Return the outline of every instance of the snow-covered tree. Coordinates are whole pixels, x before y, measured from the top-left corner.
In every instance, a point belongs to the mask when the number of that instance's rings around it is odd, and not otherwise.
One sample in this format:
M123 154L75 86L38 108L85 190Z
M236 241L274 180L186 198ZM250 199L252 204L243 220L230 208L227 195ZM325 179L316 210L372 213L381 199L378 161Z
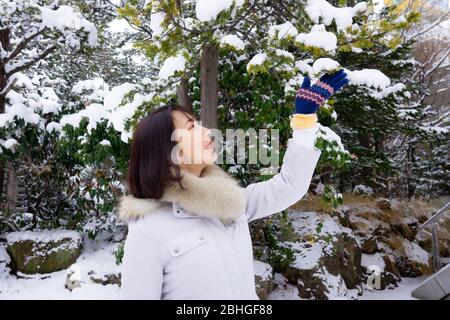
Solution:
M376 56L384 50L397 47L401 41L401 32L418 19L414 11L400 18L393 12L381 16L374 12L371 2L310 0L306 1L219 1L124 1L118 10L120 14L140 31L141 38L136 40L136 46L142 49L153 63L160 66L160 71L154 81L167 99L176 99L184 105L186 100L207 126L224 129L230 126L240 128L272 128L281 129L281 146L285 143L289 133L289 125L287 119L292 112L292 103L294 95L305 74L315 79L324 73L343 67L349 75L353 90L367 90L377 102L384 98L394 100L394 95L403 85L392 81L368 61L364 62L365 57ZM317 145L324 150L320 169L325 176L333 165L342 166L348 163L349 156L339 138L324 127ZM335 98L321 111L320 122L328 127L334 123L336 116L332 104L339 98ZM158 93L148 107L152 108L165 101ZM234 166L232 172L256 172L250 167ZM347 108L342 113L353 113L351 100L346 99ZM345 97L348 91L344 89L339 97Z
M107 28L110 21L115 18L115 8L105 1L67 1L56 4L43 1L1 1L2 6L10 15L9 20L4 20L2 11L1 29L3 35L8 34L9 47L2 41L2 60L3 79L9 83L4 89L5 110L0 116L0 123L1 161L8 164L8 195L2 195L2 204L9 197L8 205L1 220L9 229L43 227L55 227L62 225L72 228L79 228L89 220L89 232L95 233L94 227L99 228L102 220L111 218L102 216L103 212L112 210L113 202L100 203L95 197L95 193L103 192L102 199L108 199L114 191L114 186L105 191L105 185L115 186L116 179L112 175L119 166L110 158L109 145L103 144L80 145L81 139L77 140L85 128L78 131L73 143L71 138L62 139L63 119L65 115L86 110L94 99L84 96L82 79L97 77L89 84L96 89L108 91L100 76L114 83L123 83L127 80L141 79L149 69L142 64L132 63L127 50L118 51L123 40L127 38L128 34L111 33ZM47 54L34 54L50 46L54 47ZM85 153L92 156L84 158L80 156L82 149L90 149ZM10 67L22 65L19 71ZM98 218L96 224L90 217ZM104 137L105 130L99 130ZM24 28L28 22L30 28ZM16 203L23 207L16 208Z
M18 83L27 86L30 90L31 80L23 73L62 48L80 49L83 45L92 48L97 45L97 28L72 6L52 4L48 1L25 0L21 1L9 1L1 0L0 5L1 18L0 24L0 124L2 128L9 126L14 127L14 121L22 121L22 126L43 124L41 114L53 113L57 111L57 104L44 104L49 97L40 95L38 91L33 95L26 97L12 89ZM3 156L0 165L0 190L6 189L8 193L4 199L7 205L4 211L9 211L15 206L15 194L16 182L14 170L8 170L8 180L10 185L4 188L3 183L4 171L7 166ZM4 136L1 141L2 149L11 149L19 142L21 133L19 128L14 128L16 133ZM12 99L15 103L9 103Z

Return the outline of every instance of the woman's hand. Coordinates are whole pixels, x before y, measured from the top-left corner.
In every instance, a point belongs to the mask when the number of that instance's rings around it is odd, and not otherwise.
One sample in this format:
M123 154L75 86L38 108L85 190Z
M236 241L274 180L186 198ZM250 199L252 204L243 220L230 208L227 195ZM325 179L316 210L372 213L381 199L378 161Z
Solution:
M347 75L342 68L339 71L332 74L325 74L310 87L311 81L307 75L303 81L301 88L299 89L295 98L295 114L314 114L323 103L332 95L348 83Z

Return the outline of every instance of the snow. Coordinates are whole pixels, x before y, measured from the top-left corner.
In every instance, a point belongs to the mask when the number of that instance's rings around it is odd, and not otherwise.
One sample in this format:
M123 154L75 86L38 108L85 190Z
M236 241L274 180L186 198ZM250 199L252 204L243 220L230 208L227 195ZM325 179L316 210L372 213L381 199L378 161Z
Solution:
M276 48L275 53L276 55L288 58L292 60L294 60L295 59L293 54L285 50L277 49Z
M16 81L14 86L17 87L23 87L27 89L32 89L35 87L31 79L26 75L21 72L17 72L17 73L11 76L11 80L15 80Z
M99 144L103 146L111 146L111 144L109 140L103 139Z
M351 292L351 297L360 300L415 300L411 295L412 290L426 280L427 276L423 277L415 278L404 278L398 283L397 287L383 290L378 290L365 287L361 296L356 296L356 291L346 289ZM302 300L298 295L298 289L296 285L288 283L287 279L278 273L275 273L274 278L274 282L277 286L268 297L268 300ZM330 298L338 299L342 299L342 297L336 297L336 290ZM333 283L338 283L338 278L334 276L330 276L336 281Z
M317 137L323 138L324 139L330 142L336 142L340 152L343 152L348 153L348 151L347 151L342 143L341 138L333 131L330 128L319 124L319 131L318 129Z
M106 279L105 275L119 275L121 267L115 264L114 252L116 252L118 244L99 240L85 240L82 253L75 263L66 270L43 275L21 275L21 278L9 273L8 265L10 260L4 245L0 244L0 300L15 299L37 299L50 300L59 299L70 300L85 299L89 300L106 299L120 299L120 287L114 284L102 285L92 281L91 276L97 279ZM325 270L321 270L314 275L325 278L329 292L329 299L346 299L377 300L381 299L398 300L413 299L410 292L428 277L410 278L403 278L394 289L376 290L364 286L363 296L356 296L356 290L348 290L343 284L340 276L333 276ZM289 283L285 277L279 273L274 273L275 290L269 295L268 300L300 300L297 286ZM272 272L266 263L254 260L254 271L256 275L260 275L265 279ZM80 287L76 287L71 291L64 287L68 276L70 280L80 283ZM376 264L378 260L373 254L370 258L363 256L363 264Z
M186 60L184 56L182 54L178 54L177 56L167 58L164 62L159 72L159 77L163 79L167 79L175 74L175 72L180 71L184 71L185 69Z
M310 270L317 266L321 257L324 255L323 252L322 247L320 243L315 243L310 246L300 242L293 242L291 243L287 242L290 246L295 252L295 259L292 265L295 268L303 270Z
M313 275L317 277L322 280L322 283L324 283L327 289L325 293L329 300L353 300L357 299L358 291L357 289L349 290L346 285L345 282L340 274L336 275L336 276L329 273L326 268L322 268Z
M91 47L95 47L98 43L97 30L93 24L87 20L83 18L81 14L75 11L72 7L65 5L61 5L58 9L54 10L46 7L39 7L41 12L42 20L42 26L45 26L51 29L57 29L65 34L67 28L68 29L80 30L82 29L88 33L88 45Z
M358 299L361 300L416 300L411 295L412 290L413 290L424 281L429 277L424 275L423 277L413 278L409 278L405 277L398 283L396 288L391 289L379 290L367 288L366 287L363 293Z
M365 69L352 71L344 69L348 76L349 84L365 86L377 88L382 89L390 86L391 82L389 78L385 74L380 71L376 69Z
M429 253L426 251L416 243L414 242L405 242L404 246L405 252L409 259L427 265L429 264Z
M245 48L245 44L238 36L229 34L225 36L220 39L220 43L223 47L223 45L228 45L236 49L237 50L242 50Z
M299 60L295 62L295 66L303 73L309 74L313 74L313 70L311 66L308 64L309 60Z
M257 276L261 277L262 281L270 279L272 274L272 267L268 264L258 260L254 260L253 267L254 265L254 274Z
M406 89L406 86L402 83L398 83L391 86L385 87L380 90L371 90L369 94L373 97L380 100L388 96L389 95L394 94L398 92L400 92ZM405 92L405 95L408 96L410 92Z
M108 28L112 31L110 32L134 32L135 30L128 22L128 21L122 18L117 18L113 20L108 24Z
M198 0L196 4L196 9L195 7L196 15L197 19L203 22L214 20L218 15L222 11L230 9L233 3L233 0Z
M314 25L309 33L302 33L298 34L295 40L307 46L317 47L327 51L334 51L337 47L337 38L335 34L331 32L327 32L324 25L323 24L319 25Z
M3 246L0 244L0 300L15 299L28 299L51 300L63 299L68 300L89 299L87 300L108 299L120 299L120 289L118 285L113 284L103 285L95 283L90 279L91 276L102 279L106 275L119 273L120 267L115 264L115 258L114 254L118 244L108 243L103 243L95 241L89 241L83 244L83 252L74 264L69 269L43 275L21 275L20 278L10 273L4 262L2 264L3 256L9 258ZM68 276L73 280L79 280L80 287L75 288L71 291L64 287Z
M263 53L258 53L248 62L247 66L247 70L248 70L253 66L261 65L265 62L267 58L267 54Z
M59 102L58 103L59 99L55 92L53 88L43 88L41 91L41 97L37 98L36 104L42 108L42 114L57 113L59 112L61 106Z
M268 296L268 300L301 300L298 294L298 290L297 286L290 283L288 281L283 275L279 273L274 273L274 283L276 287L274 289Z
M99 77L94 77L93 79L83 80L78 81L73 87L71 91L81 96L84 100L97 102L103 100L109 91L109 87L103 79ZM86 94L86 91L90 91L90 94ZM115 96L110 99L118 99ZM109 92L108 96L111 94Z
M6 113L0 113L0 128L6 127L9 123L11 123L13 119L12 118L10 114Z
M46 131L49 132L60 132L62 128L61 124L57 122L51 121L53 122L49 122L46 126Z
M313 64L312 69L314 74L318 74L324 71L332 71L338 69L340 64L336 61L330 58L318 58Z
M23 102L29 102L24 97L13 90L11 90L6 96L9 101L6 107L6 112L7 116L5 116L0 122L3 124L10 122L16 117L23 120L26 124L30 123L31 124L37 124L40 122L40 118L39 114L35 113L34 109L25 105Z
M132 95L140 86L139 84L124 83L109 89L107 84L100 78L93 79L80 81L74 85L72 91L78 93L87 104L86 108L79 111L73 114L63 116L60 122L61 126L68 124L74 127L78 127L83 118L88 118L88 125L87 129L89 133L96 128L98 123L106 121L117 131L121 133L121 139L127 144L132 134L131 129L125 129L125 122L132 117L139 106L152 98L153 94L143 95L137 92ZM124 100L127 95L131 95L130 100L124 103ZM95 102L89 104L92 100ZM59 129L56 125L55 129Z
M115 110L110 113L108 117L109 122L111 123L116 131L121 132L121 140L127 144L133 133L129 130L125 130L125 125L126 121L132 117L140 105L141 105L145 102L150 100L153 94L150 94L145 96L137 92L134 96L132 101L125 104L119 107Z
M374 192L372 188L371 187L360 184L358 185L356 185L353 190L353 193L361 194L372 195Z
M8 139L4 142L4 147L7 149L13 149L16 144L17 146L18 142L16 139L12 138Z
M88 106L84 109L74 114L66 115L61 118L60 123L63 127L68 124L73 127L78 128L82 119L87 117L88 121L87 129L90 134L92 130L96 128L98 123L108 118L108 114L106 110L102 104L94 103Z
M347 27L352 25L354 16L359 13L367 10L367 5L364 1L357 4L353 7L335 7L325 0L308 0L307 6L305 7L305 11L313 22L318 23L321 19L324 24L329 26L334 20L338 29L344 29Z
M81 237L79 233L74 231L66 230L53 230L49 231L19 231L8 233L6 236L7 242L11 244L17 242L25 241L29 240L42 243L53 242L61 241L61 240L69 238L76 242L81 241Z
M155 12L157 13L152 13L150 16L150 29L151 29L153 33L152 36L161 36L164 30L164 27L160 24L162 24L165 18L165 13L163 12Z
M361 266L368 268L375 266L379 269L380 272L384 272L385 266L385 262L381 254L380 253L370 254L364 254L363 252L361 262Z
M269 26L268 34L271 38L275 38L275 37L279 40L283 39L290 36L290 37L294 37L298 34L298 30L293 26L291 22L287 21L287 22L278 25L274 25L270 27Z
M109 92L108 90L105 94L103 103L106 109L110 110L114 110L116 109L121 105L124 98L128 93L136 88L136 84L127 83L123 83L123 84L113 87Z
M307 212L293 211L289 213L289 217L295 232L301 236L308 236L315 235L319 239L311 242L297 242L287 241L282 243L294 250L295 260L292 265L296 268L304 270L310 270L315 268L324 254L332 250L332 244L319 238L326 236L332 236L334 239L337 234L344 233L351 234L350 229L340 226L330 215L322 214L315 212ZM319 223L321 227L318 229Z

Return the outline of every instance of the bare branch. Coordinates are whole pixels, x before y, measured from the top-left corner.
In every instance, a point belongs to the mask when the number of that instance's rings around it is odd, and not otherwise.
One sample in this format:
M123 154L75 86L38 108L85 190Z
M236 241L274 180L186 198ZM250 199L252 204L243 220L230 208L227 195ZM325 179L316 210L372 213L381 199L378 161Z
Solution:
M7 93L11 90L15 83L16 83L17 79L13 79L10 83L6 85L4 89L0 92L0 97L5 97Z
M53 46L51 46L46 49L34 59L33 59L14 69L6 73L6 77L10 77L11 75L24 70L28 68L37 62L43 59L47 56L58 47L55 45Z
M16 47L9 56L7 56L4 62L5 64L9 61L15 58L30 42L38 36L44 33L47 28L46 26L35 33L28 37L23 39Z

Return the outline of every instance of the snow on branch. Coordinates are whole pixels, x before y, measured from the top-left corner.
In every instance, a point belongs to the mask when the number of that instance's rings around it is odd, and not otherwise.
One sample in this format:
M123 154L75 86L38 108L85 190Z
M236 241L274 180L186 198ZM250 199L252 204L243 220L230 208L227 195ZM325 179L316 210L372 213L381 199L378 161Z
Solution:
M334 20L338 29L344 29L349 26L353 23L353 17L359 13L367 11L367 6L366 2L361 2L357 4L353 7L335 7L325 0L309 0L305 10L311 19L311 20L318 24L321 18L323 22L327 26L331 24Z
M77 12L70 6L62 5L58 9L54 10L46 7L39 7L41 12L42 20L42 25L47 27L51 29L56 29L66 35L68 30L85 30L88 34L88 44L91 48L97 46L98 42L97 30L95 26L89 21L84 18L81 14Z

